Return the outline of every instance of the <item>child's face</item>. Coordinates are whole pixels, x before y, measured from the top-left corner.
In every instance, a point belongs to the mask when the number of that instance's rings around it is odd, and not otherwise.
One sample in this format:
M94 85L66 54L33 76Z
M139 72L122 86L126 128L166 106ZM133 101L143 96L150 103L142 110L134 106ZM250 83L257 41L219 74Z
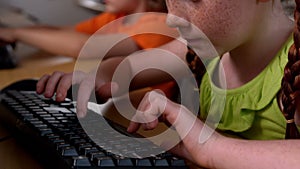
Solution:
M106 12L119 13L123 12L126 13L133 13L136 9L139 3L139 0L105 0L105 8Z
M183 38L187 40L190 46L199 51L207 49L207 39L203 37L203 33L207 36L219 54L222 54L237 47L247 40L251 36L250 33L257 23L257 18L253 15L255 10L256 4L256 0L166 0L169 12L168 23L170 26L178 28ZM172 14L182 19L172 17Z

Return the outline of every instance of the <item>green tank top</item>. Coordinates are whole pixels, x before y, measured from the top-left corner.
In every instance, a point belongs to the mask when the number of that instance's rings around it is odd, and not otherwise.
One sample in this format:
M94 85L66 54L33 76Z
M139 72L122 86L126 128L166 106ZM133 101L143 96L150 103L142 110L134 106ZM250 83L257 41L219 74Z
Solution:
M259 75L246 84L238 88L228 90L224 90L211 83L211 76L210 76L215 69L219 61L219 57L212 60L207 67L207 72L203 77L200 87L200 118L204 120L210 119L214 120L221 116L220 120L216 122L207 121L214 124L221 133L248 139L285 139L285 133L286 123L284 117L278 106L277 99L277 94L280 89L284 68L288 60L288 51L293 42L291 37L284 45L271 62ZM209 114L210 118L207 118Z

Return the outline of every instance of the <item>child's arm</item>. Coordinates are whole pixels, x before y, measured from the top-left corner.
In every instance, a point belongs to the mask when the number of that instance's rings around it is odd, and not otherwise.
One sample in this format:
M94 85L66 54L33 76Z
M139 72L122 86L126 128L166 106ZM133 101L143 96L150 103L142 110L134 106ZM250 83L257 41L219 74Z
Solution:
M147 130L154 129L158 123L158 117L164 117L164 121L171 125L175 128L182 140L177 146L172 149L173 152L190 160L196 164L203 167L209 168L238 169L242 168L247 169L286 168L299 168L300 148L300 141L294 140L268 140L263 141L235 139L225 137L213 131L206 141L199 143L200 133L204 131L209 134L208 130L203 129L204 124L199 119L183 106L172 102L156 92L151 92L146 94L139 106L137 114L134 117L128 129L129 132L134 132L141 126ZM143 123L138 122L138 120L143 119Z
M76 32L70 28L57 27L45 26L31 26L33 27L13 28L0 28L0 39L11 42L18 41L25 43L44 50L51 53L57 54L74 57L77 57L80 50L81 50L81 46L85 43L89 36L87 35Z
M55 92L57 93L56 99L60 100L64 100L67 91L70 87L72 83L72 78L78 73L74 82L86 87L79 88L78 95L78 107L85 115L86 104L92 90L95 89L99 97L106 98L111 97L110 88L111 87L110 82L113 80L116 94L122 94L128 92L128 88L125 84L131 83L131 90L145 87L169 81L172 77L168 73L175 75L178 78L183 76L188 73L188 69L183 60L185 56L186 47L184 43L176 40L161 47L161 49L151 50L133 54L127 57L116 57L105 60L98 67L96 79L96 84L90 81L94 79L90 77L96 76L94 71L89 74L83 74L75 72L67 74L61 72L57 72L51 75L44 75L39 81L37 85L37 92L46 94L46 97L52 97ZM149 66L158 69L156 70L144 70L145 68L149 68ZM187 69L181 69L181 67L185 67ZM164 72L165 69L168 72Z
M13 42L17 41L25 43L48 52L58 55L70 56L71 57L76 58L79 56L85 58L96 58L100 56L107 54L105 57L114 56L124 56L136 51L140 49L135 42L130 38L123 34L102 34L96 35L91 38L91 35L75 31L75 30L71 28L67 28L46 26L31 26L33 27L13 28L0 28L0 39L9 42ZM97 47L89 51L89 55L80 55L80 53L86 43L86 41L89 48ZM88 41L90 39L93 40Z

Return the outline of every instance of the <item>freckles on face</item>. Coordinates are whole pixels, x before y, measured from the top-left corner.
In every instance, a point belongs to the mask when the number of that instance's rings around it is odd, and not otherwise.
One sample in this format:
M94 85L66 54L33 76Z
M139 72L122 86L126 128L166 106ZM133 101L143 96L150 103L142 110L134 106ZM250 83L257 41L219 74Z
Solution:
M224 43L223 41L231 40L231 39L237 32L239 26L241 26L241 16L240 18L241 13L240 9L235 0L218 0L212 1L210 0L197 9L196 7L194 11L192 15L191 13L192 18L191 22L195 25L202 31L206 34L213 43ZM237 1L243 1L239 0Z
M243 22L241 14L245 8L245 0L201 0L194 2L190 1L176 0L169 0L169 10L173 14L182 17L192 23L206 35L214 45L219 46L223 48L224 44L226 45L228 41L232 41L236 36Z

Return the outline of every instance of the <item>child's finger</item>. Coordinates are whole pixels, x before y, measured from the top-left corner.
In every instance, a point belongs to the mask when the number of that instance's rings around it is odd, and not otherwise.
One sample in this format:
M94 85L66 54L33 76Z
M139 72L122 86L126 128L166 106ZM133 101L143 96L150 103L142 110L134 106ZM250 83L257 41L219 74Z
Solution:
M81 82L78 89L77 104L77 116L80 117L85 117L87 112L87 105L90 98L92 92L95 87L95 81L94 76L90 75L88 77Z
M163 112L165 107L166 101L165 97L164 97L156 92L155 91L151 91L146 94L145 95L138 107L138 109L136 113L132 119L130 124L128 128L128 131L133 132L137 131L141 123L145 130L149 130L153 129L157 126L158 122L158 119Z
M50 75L46 74L42 76L38 81L36 85L36 91L38 94L42 94L45 90L45 88L49 78L50 78Z
M59 81L64 74L64 73L59 71L55 71L49 78L45 87L45 89L44 96L50 98L48 97L52 97L53 96Z

